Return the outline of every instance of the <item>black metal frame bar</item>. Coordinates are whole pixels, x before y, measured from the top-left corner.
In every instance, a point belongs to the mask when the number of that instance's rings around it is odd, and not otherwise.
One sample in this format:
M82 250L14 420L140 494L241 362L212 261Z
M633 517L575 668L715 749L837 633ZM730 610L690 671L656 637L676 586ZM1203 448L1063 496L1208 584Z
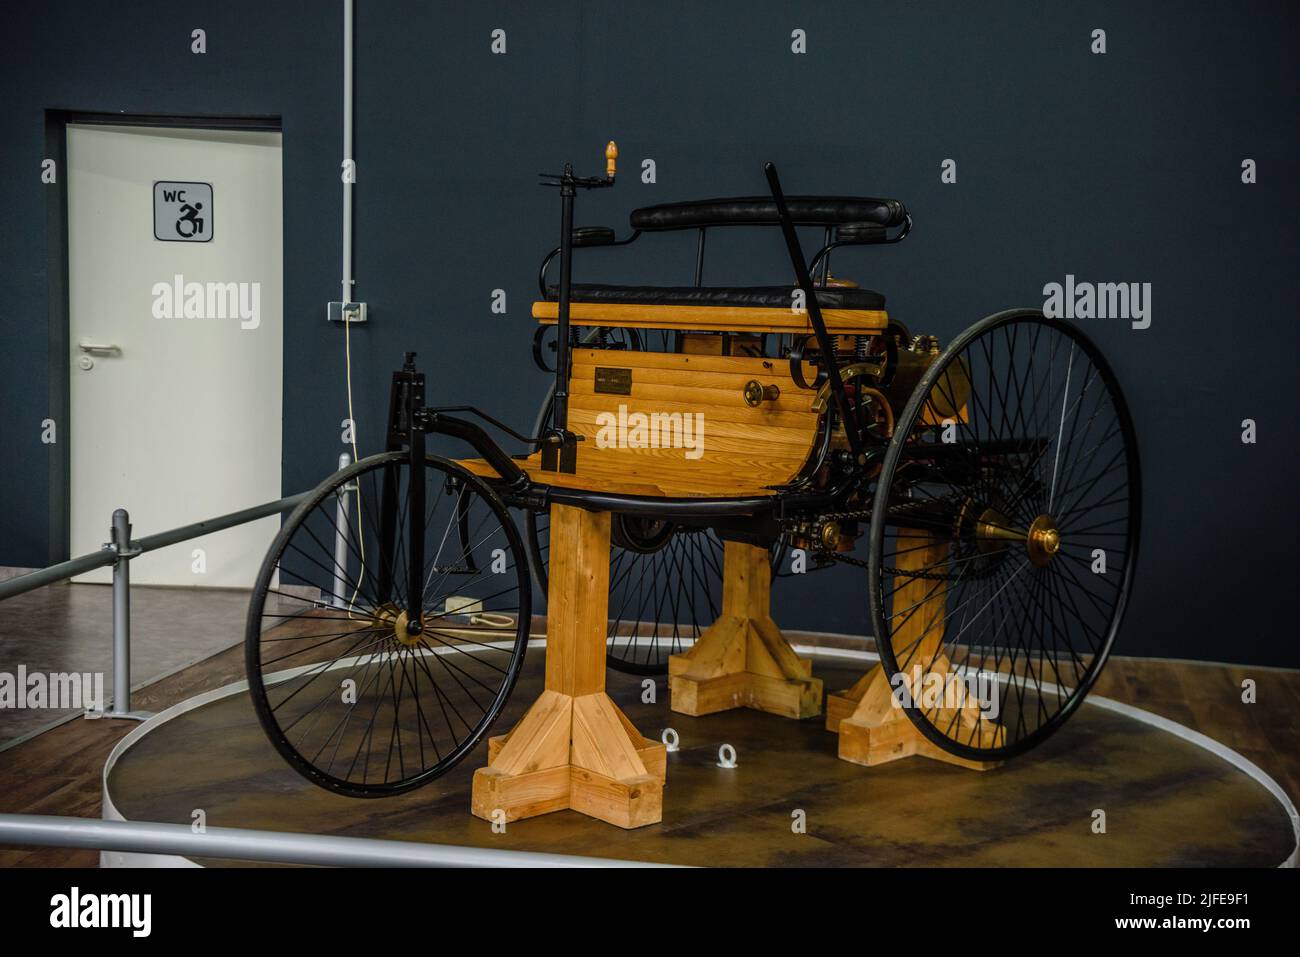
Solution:
M643 496L567 488L533 480L480 425L447 413L466 412L480 418L518 440L542 450L542 472L576 472L576 436L567 430L569 384L573 338L571 330L572 257L575 248L573 227L576 190L612 186L613 176L579 178L567 164L560 175L543 174L546 185L559 187L561 198L561 244L544 258L537 277L543 297L547 296L546 273L556 254L560 259L557 317L557 353L551 423L539 422L539 436L525 436L473 406L424 407L424 376L415 369L413 353L408 353L402 370L394 374L390 401L387 449L408 452L410 471L410 548L407 628L414 633L421 631L423 550L422 529L415 526L424 516L425 435L432 432L464 440L490 464L499 477L493 482L509 505L540 511L555 503L625 514L739 528L736 521L771 522L791 512L831 507L853 483L848 478L825 491L808 491L808 475L788 487L774 488L771 495L697 498ZM831 248L865 243L834 240L828 226L823 246L808 266L774 164L767 163L765 171L779 217L779 223L816 338L825 360L823 364L855 463L860 466L865 460L853 412L834 358L836 351L821 314L812 273L820 261L826 283ZM380 599L388 600L393 584L392 554L397 530L396 468L385 474L381 499L381 546ZM702 283L707 227L698 227L694 284ZM636 229L626 240L589 244L594 247L628 245L642 234ZM901 241L910 228L910 216L900 234L887 242ZM829 418L825 424L827 439L832 428Z
M823 356L823 367L828 377L837 410L841 418L854 461L858 461L862 448L861 438L854 426L855 421L836 362L834 345L826 328L816 296L816 292L781 186L776 168L771 162L765 164L765 172L781 222L781 228L798 284L805 296L807 311Z
M543 260L538 273L539 292L543 299L547 298L546 274L550 264L556 256L561 254L563 247L557 246L549 252ZM586 249L609 248L629 245L642 235L642 231L634 230L627 238L606 243L580 244L573 247L575 249Z
M809 265L809 273L816 274L820 265L822 271L817 284L824 287L829 277L829 255L832 250L843 247L891 245L903 241L911 231L912 219L909 213L905 218L902 228L896 235L876 242L864 242L857 240L833 240L834 231L832 227L826 227L823 245L813 257ZM693 286L702 287L705 257L706 232L710 227L682 227L697 229L698 233ZM562 246L557 246L544 257L538 272L538 288L543 300L548 297L546 274L552 261L562 252ZM644 232L637 228L625 239L604 243L580 244L572 248L609 248L629 245L638 239ZM754 228L754 224L741 223L736 225Z
M898 243L905 239L911 230L912 220L910 214L905 216L905 221L899 233L894 236L875 242L864 242L857 240L831 240L832 232L828 227L826 234L826 239L823 246L814 256L809 266L810 273L816 273L820 262L822 266L821 286L825 286L829 273L829 255L832 250L843 247L890 245Z
M615 183L612 164L604 177L578 177L570 165L566 164L561 174L542 174L542 185L558 187L561 197L560 277L557 312L557 357L553 395L552 424L546 431L541 450L542 470L572 473L576 470L576 443L579 438L567 429L569 388L572 346L570 328L574 206L577 189L607 188Z

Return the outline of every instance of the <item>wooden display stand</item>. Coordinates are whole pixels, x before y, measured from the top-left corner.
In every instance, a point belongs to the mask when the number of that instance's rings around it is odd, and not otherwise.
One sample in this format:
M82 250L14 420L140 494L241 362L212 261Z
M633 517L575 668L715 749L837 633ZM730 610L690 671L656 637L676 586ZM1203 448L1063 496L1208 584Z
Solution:
M913 755L919 755L977 770L988 770L999 763L964 759L942 750L919 732L901 707L895 705L883 666L878 663L848 690L827 697L827 729L839 735L838 754L844 761L871 766ZM945 631L942 622L946 608L946 583L916 577L903 583L891 596L891 616L904 618L893 637L894 646L901 649L917 646L909 661L924 665L924 674L948 676L953 669L939 648ZM896 566L901 570L918 570L942 562L949 547L948 540L919 530L905 537L899 534ZM977 703L967 698L960 707L937 707L933 715L940 726L955 718L982 748L1001 745L1005 728L982 717ZM915 695L924 689L909 688Z
M723 609L718 619L703 633L690 650L669 658L671 710L696 717L743 706L787 717L806 718L821 713L822 681L811 676L811 661L797 657L770 615L770 560L767 548L726 540L724 554Z
M666 762L666 746L645 739L605 692L607 622L610 552L610 514L554 504L551 509L547 642L544 691L509 734L489 739L489 764L475 772L472 790L472 813L490 821L499 810L510 821L569 808L627 829L661 821Z

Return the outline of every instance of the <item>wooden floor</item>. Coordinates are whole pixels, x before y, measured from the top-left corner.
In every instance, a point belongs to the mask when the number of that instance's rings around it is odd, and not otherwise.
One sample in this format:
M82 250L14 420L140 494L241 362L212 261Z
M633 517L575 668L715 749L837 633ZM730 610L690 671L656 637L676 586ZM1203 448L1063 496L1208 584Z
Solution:
M1097 693L1147 709L1216 738L1255 762L1276 779L1291 796L1300 795L1300 671L1166 661L1113 658L1098 683ZM113 745L135 725L129 722L75 720L0 754L0 811L100 817L100 776L105 758ZM137 693L134 703L137 707L156 710L243 677L242 650L235 647ZM0 866L94 866L98 860L97 852L59 849L0 848ZM1248 678L1256 682L1257 704L1241 702L1241 683ZM741 723L771 719L761 715L737 715Z
M112 699L111 589L109 585L57 583L0 602L0 672L14 673L21 663L29 673L103 673L105 699ZM249 590L137 586L131 589L131 622L134 685L147 684L202 660L242 641ZM48 709L7 709L0 710L0 747L48 727L51 723L79 712Z
M471 775L487 758L481 745L451 772L417 791L379 801L360 801L327 793L291 771L268 745L245 694L231 695L182 714L139 741L117 762L108 786L125 818L183 824L201 807L209 825L306 832L704 866L1277 866L1296 843L1290 821L1277 801L1258 783L1205 750L1141 722L1095 707L1083 707L1060 732L1031 753L986 774L921 758L867 769L836 758L836 739L818 718L800 721L744 710L693 717L669 711L662 683L658 703L642 702L640 678L611 673L607 690L633 723L653 737L669 725L680 734L681 749L669 757L663 822L626 831L567 810L511 823L503 834L467 812ZM531 654L500 723L507 727L542 689L542 656ZM848 687L864 668L855 662L822 658L813 667L834 688ZM720 744L731 744L739 757L735 770L717 767ZM1105 834L1091 833L1092 814L1100 807L1108 814ZM805 814L806 832L796 834L791 825L796 809Z

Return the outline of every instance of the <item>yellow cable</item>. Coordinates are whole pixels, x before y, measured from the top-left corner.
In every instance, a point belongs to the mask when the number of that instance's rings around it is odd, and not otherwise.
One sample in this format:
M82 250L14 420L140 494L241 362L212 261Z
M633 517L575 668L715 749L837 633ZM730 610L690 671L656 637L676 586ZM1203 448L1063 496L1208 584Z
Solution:
M346 388L348 417L351 433L351 444L354 464L359 460L356 438L357 427L353 413L351 363L350 354L350 322L351 310L342 308L345 325L345 342ZM360 533L363 526L362 518L359 474L355 486L359 552L361 563L358 579L348 603L348 612L350 616L355 604L361 581L364 577L366 569L364 541L364 535Z

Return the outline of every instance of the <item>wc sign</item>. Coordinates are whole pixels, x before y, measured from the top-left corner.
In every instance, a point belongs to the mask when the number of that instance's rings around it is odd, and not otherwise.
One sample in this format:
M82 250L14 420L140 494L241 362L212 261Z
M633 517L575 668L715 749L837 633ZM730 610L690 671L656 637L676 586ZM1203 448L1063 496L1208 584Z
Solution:
M213 234L213 191L210 183L161 181L154 183L154 236L157 240L177 242L209 242Z

